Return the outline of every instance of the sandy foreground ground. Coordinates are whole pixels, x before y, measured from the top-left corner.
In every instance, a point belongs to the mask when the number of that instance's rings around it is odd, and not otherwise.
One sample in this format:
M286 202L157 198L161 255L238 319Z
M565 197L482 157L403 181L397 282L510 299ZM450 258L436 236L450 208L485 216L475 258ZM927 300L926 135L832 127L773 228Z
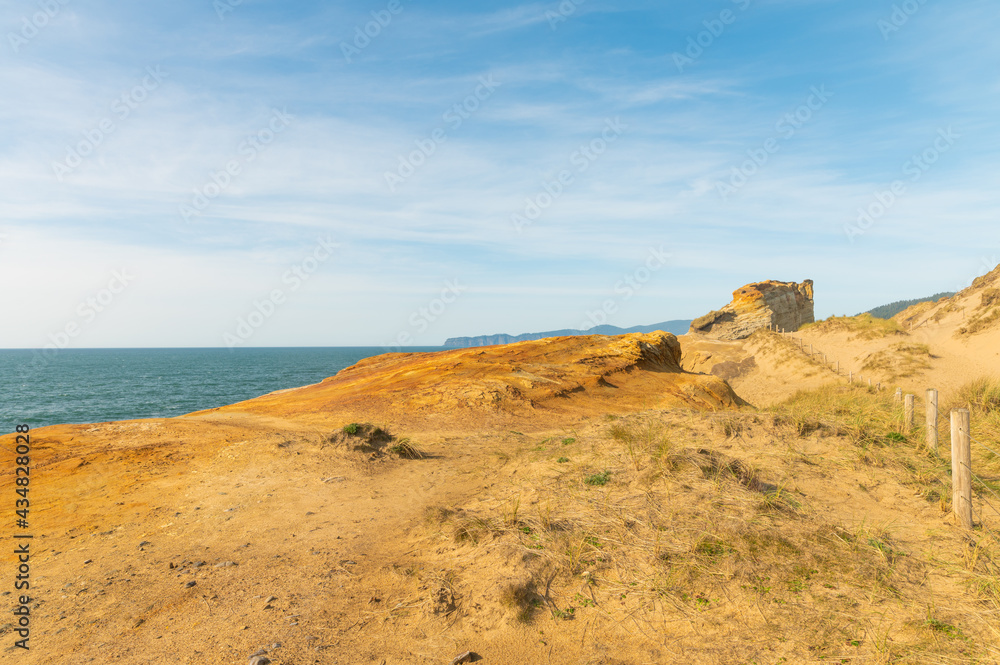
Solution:
M455 619L454 595L434 596L445 586L431 574L437 548L420 527L428 507L456 504L481 495L494 485L498 452L517 448L530 431L572 427L597 405L618 413L633 405L736 406L739 400L721 379L679 373L679 347L672 335L656 334L623 338L574 338L441 354L393 354L350 368L331 381L181 418L49 427L32 431L29 529L5 529L7 537L30 534L30 650L18 649L17 620L1 625L4 658L26 663L79 662L245 662L250 655L266 648L273 662L410 662L417 650L433 661L449 661L461 650L466 632L445 630ZM384 444L343 435L342 429L353 422L372 423L420 447L421 460L388 453ZM15 509L14 436L2 438L4 471L0 491ZM502 630L493 638L496 662L519 662L520 636ZM13 581L18 563L8 547L2 560ZM15 603L21 592L5 591L5 604ZM394 624L400 614L414 634Z
M41 428L30 432L30 510L27 529L15 527L15 437L0 438L0 508L9 511L0 566L4 607L18 607L16 546L30 546L30 650L17 648L19 616L0 619L0 661L16 663L245 663L257 653L276 663L449 663L465 652L486 663L668 663L819 662L843 655L841 662L964 662L995 661L1000 625L974 596L960 570L966 539L947 513L890 469L867 463L830 435L794 435L756 410L818 385L845 383L848 370L861 374L866 357L899 339L858 340L849 333L819 329L790 336L763 334L734 344L663 334L566 338L432 354L394 354L364 361L322 383L180 418ZM716 576L732 581L769 556L754 548L724 573L704 573L731 560L712 554L715 542L748 543L762 533L805 558L807 542L891 542L897 559L876 548L896 578L891 591L852 583L851 576L879 578L881 558L849 572L817 554L775 589L753 581L720 586ZM945 399L971 377L1000 373L997 331L956 338L965 307L905 334L932 349L928 367L884 387L940 388ZM961 629L970 646L949 643L940 660L876 660L894 638L898 644L923 644L929 614ZM661 432L676 471L653 474L615 425ZM788 515L773 507L784 492L794 496ZM715 537L735 519L752 527ZM814 354L841 361L840 375ZM351 423L362 423L359 434L344 433Z

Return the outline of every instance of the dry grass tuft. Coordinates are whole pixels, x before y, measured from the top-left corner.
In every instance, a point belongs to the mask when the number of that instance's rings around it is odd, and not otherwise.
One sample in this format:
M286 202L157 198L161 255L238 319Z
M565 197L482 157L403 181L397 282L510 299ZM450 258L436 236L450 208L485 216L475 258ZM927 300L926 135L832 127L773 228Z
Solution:
M975 334L994 327L997 322L1000 321L1000 305L976 314L963 326L956 331L956 336Z
M1000 380L989 377L982 377L966 384L959 389L957 401L981 415L1000 410Z
M422 459L426 458L426 454L414 445L409 438L401 438L388 448L389 452L401 458L408 459Z
M891 319L878 319L867 313L852 317L838 317L834 316L822 321L802 326L801 330L808 330L814 332L836 332L845 331L853 334L853 339L860 339L864 340L879 339L895 335L903 335L907 334L897 320Z
M900 342L893 345L886 349L873 353L866 358L862 368L863 372L875 373L882 377L884 381L890 382L902 378L910 377L922 371L929 369L931 365L929 361L932 357L930 349L926 344L919 344Z
M952 574L892 522L847 524L816 508L795 485L796 472L841 474L846 462L863 478L903 484L935 503L948 497L948 462L921 449L922 431L902 435L902 406L889 395L858 386L830 386L794 397L766 412L701 413L656 411L622 416L579 435L571 463L554 464L563 447L552 450L520 449L515 460L520 487L469 510L434 509L428 522L463 551L460 558L483 557L507 567L496 583L500 604L520 623L578 619L589 627L599 622L637 627L638 635L659 636L669 626L671 641L704 650L708 634L754 645L756 662L988 662L988 618L1000 616L1000 541L985 529L964 554L956 553ZM958 574L974 593L982 619L979 624L926 607L927 587L932 565L936 575ZM809 442L838 450L835 461L814 457L786 453ZM786 445L763 456L766 466L745 456L779 441ZM984 406L992 405L990 388L969 389ZM589 474L605 477L605 484L580 482Z
M981 296L980 308L988 308L994 305L1000 304L1000 289L996 288L991 288L984 291Z
M607 429L608 437L622 445L636 471L651 462L657 465L670 464L671 457L674 447L663 424L653 419L636 420L635 418L618 420Z
M542 607L543 598L537 592L535 579L526 579L528 580L510 581L501 586L499 599L502 606L514 612L516 620L521 623L530 623L535 609Z

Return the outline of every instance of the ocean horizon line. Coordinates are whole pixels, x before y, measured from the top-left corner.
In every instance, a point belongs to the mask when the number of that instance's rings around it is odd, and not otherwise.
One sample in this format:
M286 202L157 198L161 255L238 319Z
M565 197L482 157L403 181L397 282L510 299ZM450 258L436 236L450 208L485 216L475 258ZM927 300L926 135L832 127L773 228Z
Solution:
M222 350L237 351L257 350L326 349L392 349L396 348L411 349L436 349L453 348L442 345L413 345L409 346L369 345L321 345L230 347L222 346L191 346L111 347L94 347L64 348L54 349L50 347L0 347L0 351L31 351L50 352L55 351L59 353L68 352L91 351L118 351L139 350L144 351L167 350L182 350L186 351L199 350L218 351Z

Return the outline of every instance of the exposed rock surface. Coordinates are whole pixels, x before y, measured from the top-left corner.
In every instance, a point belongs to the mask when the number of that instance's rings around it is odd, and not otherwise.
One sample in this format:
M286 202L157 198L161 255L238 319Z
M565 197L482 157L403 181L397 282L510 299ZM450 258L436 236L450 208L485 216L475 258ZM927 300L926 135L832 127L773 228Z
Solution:
M734 292L732 302L721 309L710 313L693 321L689 333L704 335L715 339L730 340L745 339L757 330L772 326L789 332L798 330L802 325L814 322L813 281L808 279L801 283L769 281L746 285Z
M665 332L616 336L572 336L494 346L427 353L386 354L363 360L321 383L214 410L248 412L295 417L335 410L361 414L390 410L403 412L409 417L447 413L452 420L485 415L503 416L530 411L555 412L586 412L615 410L615 405L646 399L649 406L685 406L714 409L742 403L728 385L719 378L686 373L680 366L681 349L677 336Z

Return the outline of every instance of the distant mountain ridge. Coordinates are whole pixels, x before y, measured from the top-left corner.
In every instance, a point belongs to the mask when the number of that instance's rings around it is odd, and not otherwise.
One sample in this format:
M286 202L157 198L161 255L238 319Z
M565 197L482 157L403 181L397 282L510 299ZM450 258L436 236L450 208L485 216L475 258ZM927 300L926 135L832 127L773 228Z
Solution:
M942 292L929 297L902 301L898 301L877 307L864 313L871 314L874 318L889 319L910 307L917 304L930 301L935 302L944 297L951 297L955 295L955 292Z
M452 348L463 348L495 345L537 340L552 337L589 335L620 335L630 333L647 333L657 331L669 332L679 336L687 333L692 320L673 320L656 324L626 328L621 328L609 325L600 325L584 331L572 329L557 330L537 333L527 333L519 335L500 334L450 338L445 341L444 346Z

